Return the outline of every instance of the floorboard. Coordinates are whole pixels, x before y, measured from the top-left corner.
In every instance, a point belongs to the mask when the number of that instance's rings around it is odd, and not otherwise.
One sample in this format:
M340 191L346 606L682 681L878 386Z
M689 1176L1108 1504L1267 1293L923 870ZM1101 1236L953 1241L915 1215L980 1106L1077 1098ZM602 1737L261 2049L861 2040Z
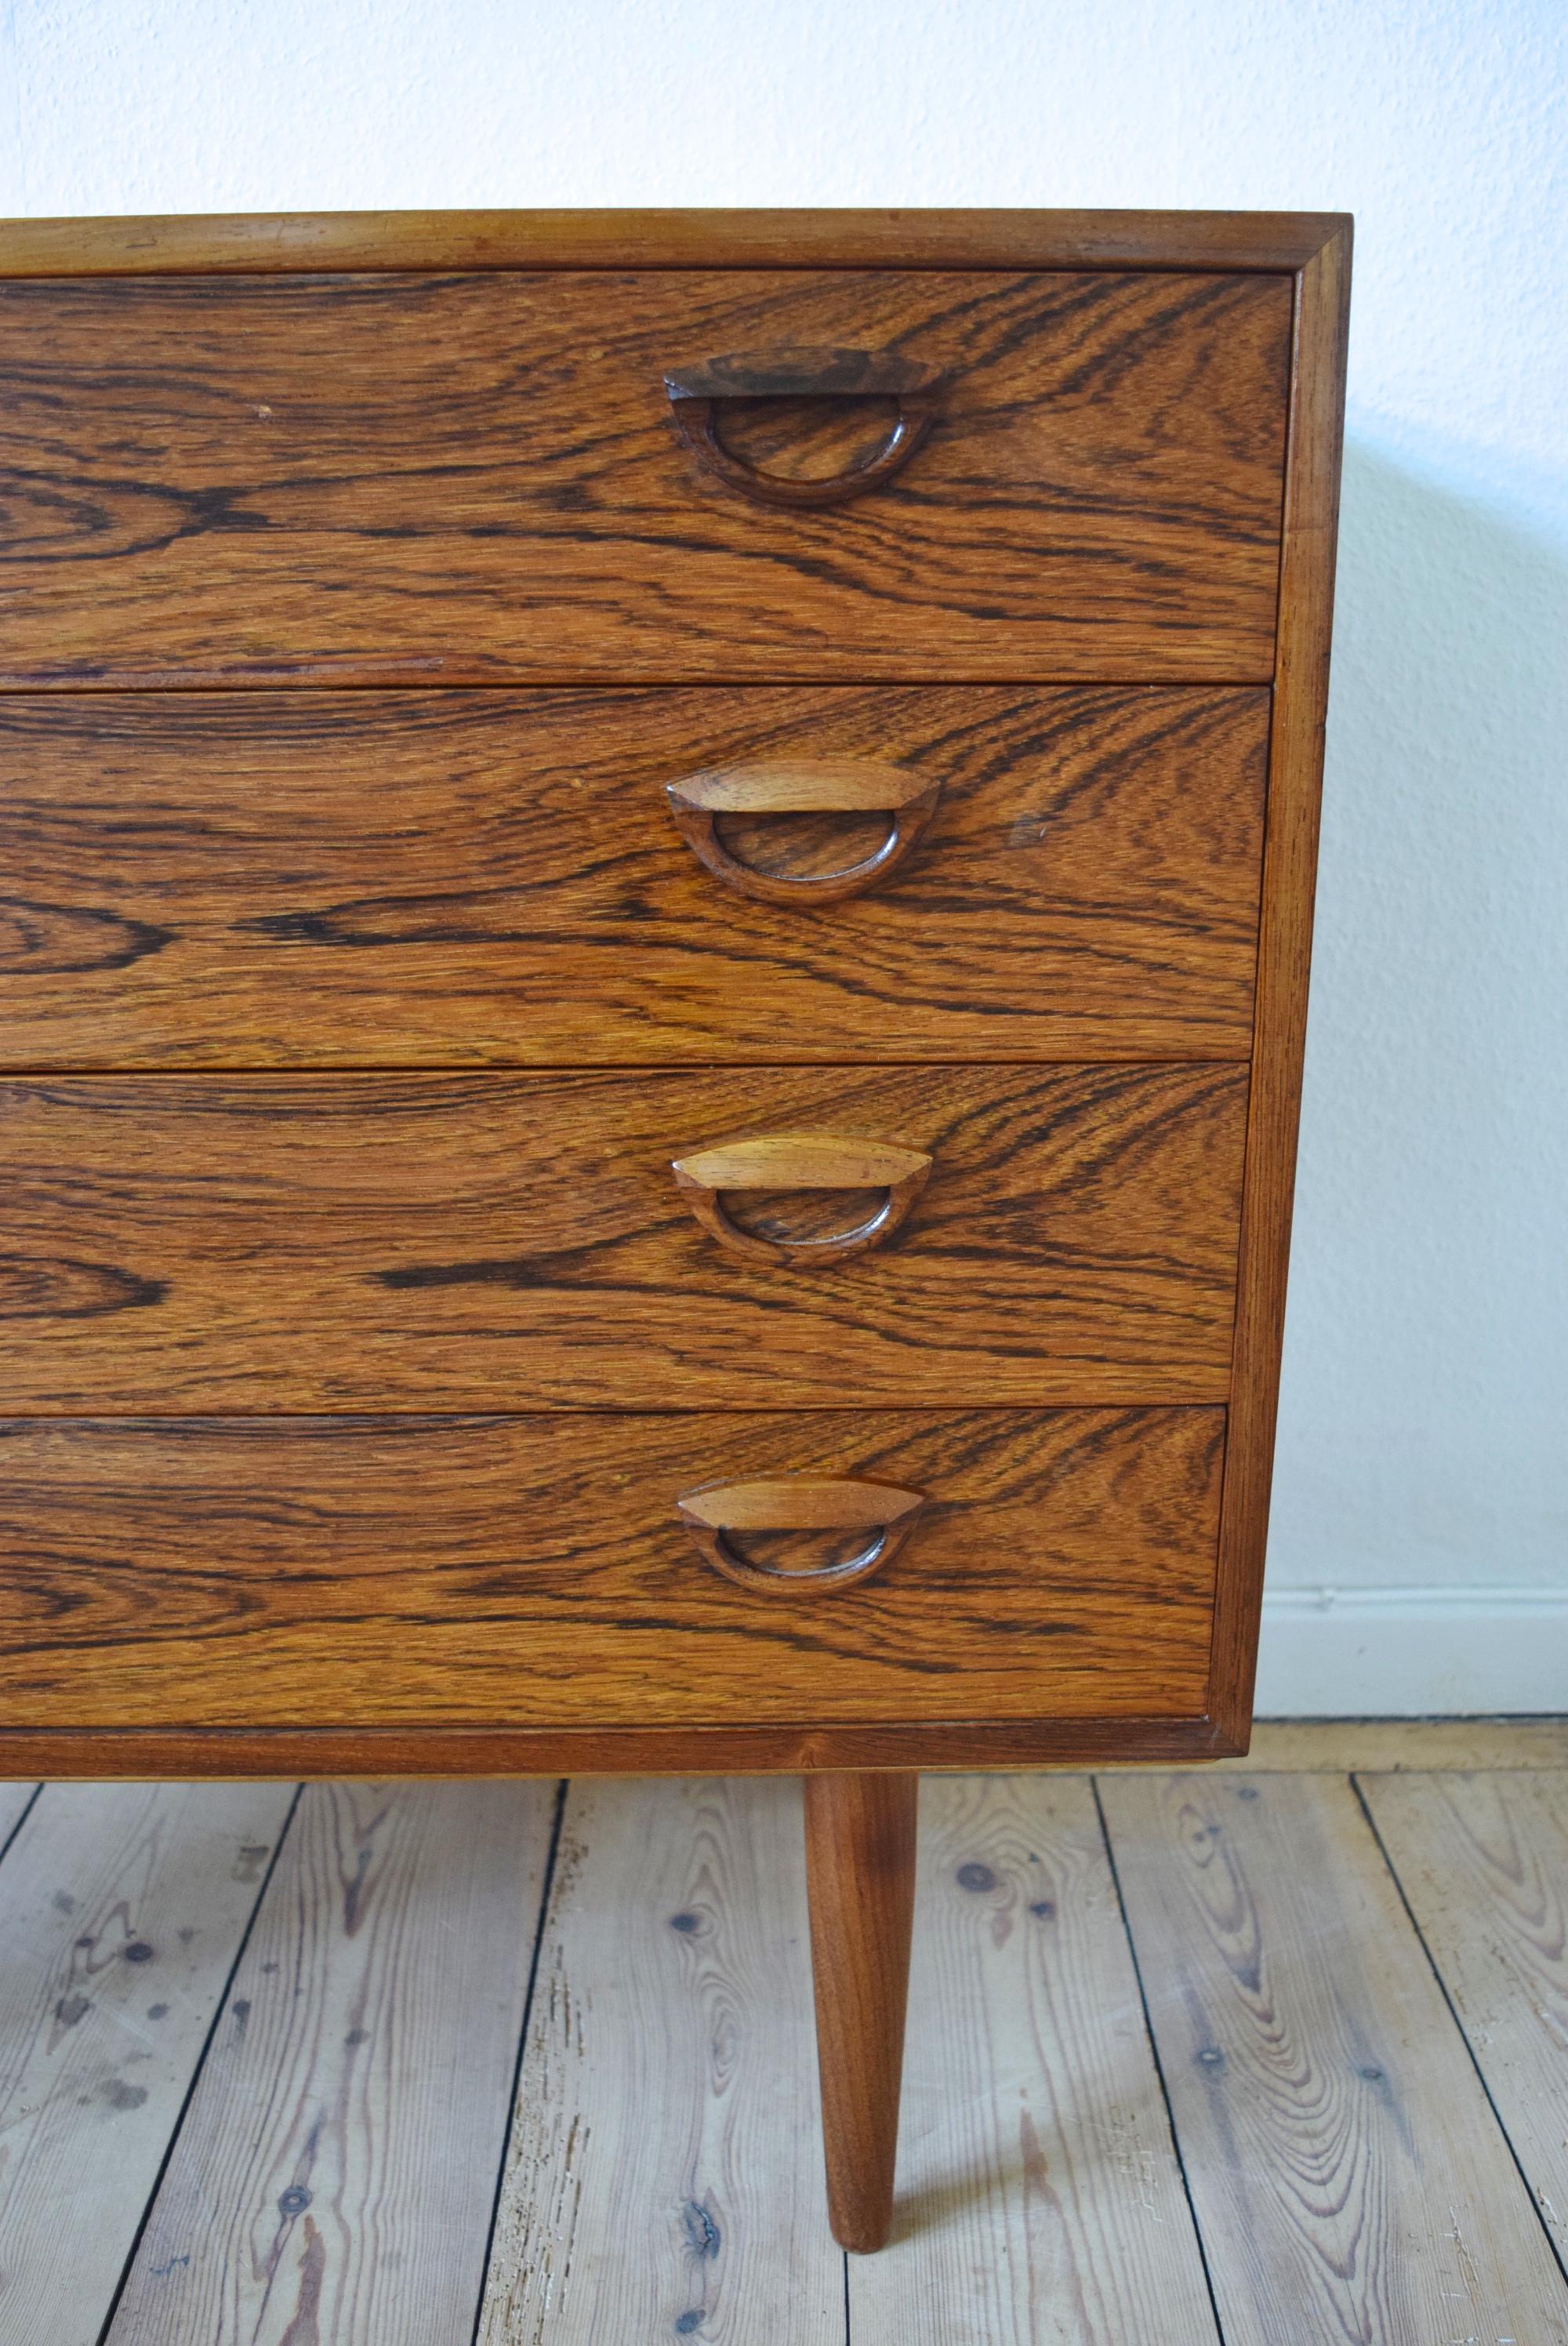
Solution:
M1448 1770L1556 1770L1568 1768L1568 1718L1481 1719L1419 1720L1375 1719L1259 1721L1253 1727L1250 1750L1243 1757L1206 1763L1205 1773L1325 1772L1333 1774ZM1168 1774L1168 1767L1141 1761L1115 1772Z
M35 1782L0 1781L0 1854L4 1853L27 1812L28 1809L40 1789Z
M1095 1787L1072 1771L925 1780L899 2189L890 2247L846 2262L830 2238L822 2181L799 1784L790 1780L578 1782L561 1808L553 1784L311 1785L0 1785L0 2346L1568 2346L1568 1759L1560 1721L1310 1722L1260 1729L1257 1767L1102 1773Z
M481 2282L550 1840L555 1788L545 1782L309 1786L259 1916L109 2336L113 2346L467 2346Z
M617 2346L695 2337L700 2346L832 2346L845 2336L843 2262L828 2232L820 2143L799 1789L791 1780L578 1782L566 1809L480 2333L481 2346Z
M0 2338L24 2346L93 2346L115 2293L292 1800L292 1787L268 1784L156 1786L129 1784L46 1786L0 1864Z
M894 2239L880 2255L849 2261L852 2346L1154 2346L1164 2340L1196 2346L1216 2337L1207 2286L1176 2159L1091 1786L1084 1777L929 1779L922 1787L919 1882Z
M1561 2260L1568 2262L1568 1771L1564 1773L1408 1776L1367 1781L1362 1790L1385 1850L1460 2020Z
M1343 1779L1195 1775L1105 1778L1104 1803L1190 2188L1210 2261L1227 2346L1279 2346L1282 2340L1367 2346L1562 2346L1568 2338L1568 2295L1543 2232L1351 1787Z

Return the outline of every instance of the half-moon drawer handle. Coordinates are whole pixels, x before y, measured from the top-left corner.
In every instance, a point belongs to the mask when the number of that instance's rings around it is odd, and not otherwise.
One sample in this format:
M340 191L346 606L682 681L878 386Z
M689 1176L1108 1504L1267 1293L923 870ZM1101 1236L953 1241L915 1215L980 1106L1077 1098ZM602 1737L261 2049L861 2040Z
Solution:
M942 785L886 763L843 760L762 760L704 770L666 786L672 815L688 846L706 868L740 892L768 903L800 907L830 903L861 893L897 870L912 851L938 807ZM778 815L820 813L883 813L890 818L886 837L871 854L841 870L818 876L794 877L760 872L736 857L719 836L718 822L725 814Z
M730 1251L755 1260L799 1266L842 1261L886 1239L904 1222L927 1179L933 1161L928 1153L898 1145L823 1134L783 1133L718 1147L671 1162L677 1187L697 1222ZM886 1198L870 1218L840 1233L798 1239L766 1238L738 1227L725 1209L723 1193L742 1190L866 1189L885 1189Z
M678 1515L700 1555L719 1572L742 1586L774 1592L850 1586L889 1562L903 1544L925 1504L923 1494L860 1479L820 1479L798 1475L775 1479L706 1485L677 1497ZM727 1534L835 1531L875 1533L875 1536L846 1560L820 1567L801 1569L771 1568L750 1562L735 1548Z
M940 372L898 355L835 348L787 348L769 353L736 353L712 358L666 373L665 383L679 433L699 463L739 494L757 503L787 507L822 507L847 502L888 480L908 462L927 434L934 417L942 382ZM897 403L897 414L887 435L869 457L837 474L820 478L788 477L761 469L731 453L721 438L718 410L725 399L891 398Z

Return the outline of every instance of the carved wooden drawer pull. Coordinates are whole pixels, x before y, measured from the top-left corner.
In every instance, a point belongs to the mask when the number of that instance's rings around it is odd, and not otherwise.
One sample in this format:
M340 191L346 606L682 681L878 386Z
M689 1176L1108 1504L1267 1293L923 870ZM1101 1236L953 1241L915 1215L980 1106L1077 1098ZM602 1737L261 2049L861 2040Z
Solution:
M799 1265L842 1261L881 1242L904 1222L925 1182L933 1161L928 1153L893 1144L823 1134L783 1133L712 1148L671 1163L678 1187L697 1222L731 1251L758 1261ZM742 1190L848 1190L885 1188L887 1198L870 1218L840 1233L798 1239L766 1237L738 1227L725 1209L723 1193Z
M890 764L845 760L788 760L746 763L702 770L666 786L672 814L689 847L706 867L736 890L762 901L799 907L830 903L863 892L897 870L911 852L937 809L942 787ZM884 813L891 818L886 837L873 853L838 872L797 877L761 872L735 857L718 833L724 814L779 815L824 813Z
M677 1503L680 1518L701 1556L715 1568L740 1585L776 1593L853 1585L890 1561L902 1545L925 1504L923 1494L868 1480L794 1477L706 1485L680 1496ZM832 1531L875 1532L876 1537L846 1560L817 1567L773 1568L749 1561L736 1549L728 1534Z
M908 462L931 428L942 383L938 372L898 355L834 348L789 348L761 354L734 353L667 372L665 381L677 426L698 462L738 493L756 502L786 507L821 507L847 502L888 480ZM801 399L863 397L896 400L897 416L882 443L868 458L841 473L823 478L790 478L760 469L730 452L720 436L719 407L726 399Z

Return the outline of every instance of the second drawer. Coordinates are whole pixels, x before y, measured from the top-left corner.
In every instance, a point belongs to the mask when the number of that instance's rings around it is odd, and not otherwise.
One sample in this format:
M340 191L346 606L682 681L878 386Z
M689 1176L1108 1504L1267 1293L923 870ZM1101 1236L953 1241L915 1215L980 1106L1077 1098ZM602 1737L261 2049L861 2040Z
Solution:
M853 1400L896 1402L1209 1401L1227 1394L1247 1070L1229 1065L368 1077L60 1077L0 1085L0 1178L7 1193L7 1250L0 1268L0 1390L29 1412L561 1406L787 1406Z
M0 1058L12 1067L699 1064L748 1056L783 1061L1240 1057L1250 1048L1269 700L1266 689L810 688L574 692L332 692L0 695ZM737 802L675 812L668 786Z

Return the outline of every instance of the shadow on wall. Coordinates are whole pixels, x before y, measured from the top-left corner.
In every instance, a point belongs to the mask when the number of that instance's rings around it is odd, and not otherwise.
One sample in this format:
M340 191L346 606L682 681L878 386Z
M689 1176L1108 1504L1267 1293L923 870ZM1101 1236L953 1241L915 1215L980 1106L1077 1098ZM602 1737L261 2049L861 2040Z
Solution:
M1347 454L1319 899L1269 1586L1545 1587L1568 1582L1568 557L1542 536L1352 444Z

